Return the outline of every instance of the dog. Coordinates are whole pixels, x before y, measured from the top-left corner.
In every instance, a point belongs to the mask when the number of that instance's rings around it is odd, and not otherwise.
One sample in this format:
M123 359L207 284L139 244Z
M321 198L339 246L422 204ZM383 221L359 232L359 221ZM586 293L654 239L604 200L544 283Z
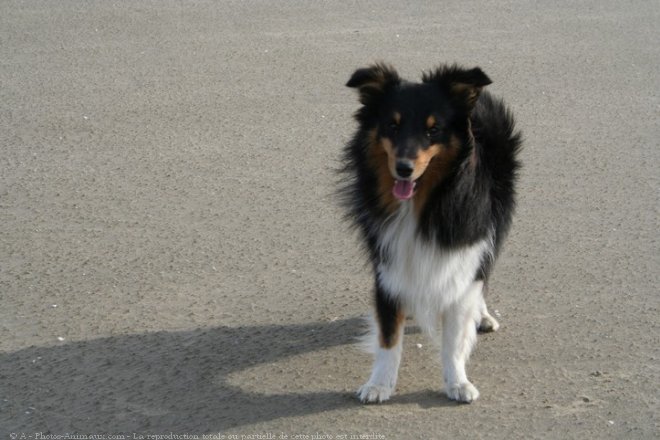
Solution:
M394 392L402 353L403 326L407 317L413 316L421 328L434 337L441 334L441 356L445 392L449 399L469 403L478 398L479 392L466 376L466 363L476 341L476 331L496 331L500 325L488 312L484 298L493 264L510 227L515 204L515 186L519 164L517 157L522 142L511 112L501 101L482 89L492 82L479 67L468 69L455 65L444 65L423 74L421 83L402 80L395 69L383 62L355 71L346 85L357 90L361 106L355 115L359 128L344 149L340 194L349 219L359 232L371 262L375 278L375 329L368 338L376 353L370 378L357 392L358 400L367 403L387 401Z

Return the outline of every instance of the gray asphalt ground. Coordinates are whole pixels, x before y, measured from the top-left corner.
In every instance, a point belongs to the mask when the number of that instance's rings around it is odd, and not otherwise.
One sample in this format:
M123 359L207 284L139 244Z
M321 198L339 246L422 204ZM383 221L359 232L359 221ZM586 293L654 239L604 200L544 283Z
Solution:
M660 7L653 1L493 2L192 1L2 1L0 10L0 439L50 434L156 434L285 436L323 434L335 440L365 434L388 439L468 438L647 439L660 437L659 215ZM435 347L412 327L408 331L397 395L385 405L361 406L352 395L369 375L371 359L352 345L371 303L371 275L333 195L341 149L355 128L356 96L343 85L355 69L377 60L392 62L406 78L418 79L422 72L444 61L481 66L495 83L489 89L510 103L525 137L518 210L512 233L494 273L489 301L503 325L499 332L480 337L467 372L483 396L472 405L457 405L444 397Z

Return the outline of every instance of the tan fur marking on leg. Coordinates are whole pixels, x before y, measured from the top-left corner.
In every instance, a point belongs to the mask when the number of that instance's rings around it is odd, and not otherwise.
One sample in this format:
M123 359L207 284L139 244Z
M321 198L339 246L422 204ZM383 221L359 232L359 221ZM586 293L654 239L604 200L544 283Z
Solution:
M399 339L402 335L406 316L400 309L397 313L395 325L395 331L390 340L388 345L383 336L382 333L379 333L379 339L380 347L386 349L390 349L398 343Z

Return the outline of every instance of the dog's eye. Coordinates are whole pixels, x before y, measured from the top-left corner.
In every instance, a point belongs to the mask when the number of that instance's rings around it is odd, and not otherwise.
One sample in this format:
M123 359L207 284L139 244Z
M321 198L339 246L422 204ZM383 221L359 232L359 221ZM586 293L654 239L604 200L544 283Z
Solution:
M434 125L427 130L427 137L430 137L428 138L435 136L439 133L439 128L437 124L435 125Z
M395 122L394 121L390 123L388 127L390 130L395 132L398 131L399 127L399 125Z

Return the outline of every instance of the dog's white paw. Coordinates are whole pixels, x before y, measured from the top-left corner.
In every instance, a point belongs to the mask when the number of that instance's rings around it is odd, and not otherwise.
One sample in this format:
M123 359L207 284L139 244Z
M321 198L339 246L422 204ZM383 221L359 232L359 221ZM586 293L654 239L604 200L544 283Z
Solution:
M464 403L471 403L479 397L479 392L476 387L469 382L468 382L458 384L450 385L446 385L446 393L449 399Z
M360 388L357 392L357 396L359 400L363 403L380 403L389 399L393 392L393 388L385 385L367 383Z
M478 327L478 331L484 333L497 331L499 329L500 325L497 320L488 314L483 315Z

